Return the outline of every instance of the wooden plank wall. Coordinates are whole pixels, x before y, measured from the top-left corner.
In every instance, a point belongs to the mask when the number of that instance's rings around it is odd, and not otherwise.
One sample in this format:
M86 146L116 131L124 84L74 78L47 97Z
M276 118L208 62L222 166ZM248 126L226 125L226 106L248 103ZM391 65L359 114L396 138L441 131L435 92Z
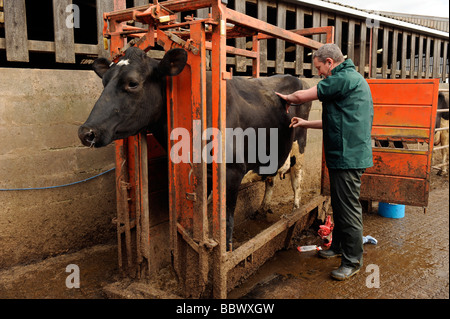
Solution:
M5 24L4 22L6 45L6 55L8 61L20 61L29 62L28 50L27 29L25 7L25 0L15 0L17 1L6 0L4 2Z
M379 78L439 78L444 82L448 75L449 40L399 28L380 24L375 28L372 22L346 16L339 12L325 12L311 8L300 6L291 2L262 0L229 0L229 6L233 9L248 14L264 21L268 21L284 28L295 26L295 29L333 25L335 29L335 41L346 56L354 61L358 71L366 77ZM66 8L73 0L53 0L53 16L55 35L55 42L30 40L27 36L27 25L25 0L0 0L3 4L3 17L4 23L0 23L0 28L5 27L5 37L0 39L0 50L6 50L7 61L29 62L29 52L54 52L56 63L75 63L75 56L79 54L108 57L109 53L104 49L102 32L103 28L102 13L113 10L114 0L96 0L97 14L97 31L98 45L75 43L73 30L65 26L67 15ZM311 50L298 46L294 47L281 40L263 40L260 44L261 56L260 61L261 75L289 73L307 77L316 76L317 72L311 63ZM235 72L250 73L251 60L242 57L228 57L227 63L234 68ZM235 40L236 48L251 48L248 37ZM149 3L149 0L134 0L132 5L137 6ZM197 16L204 17L208 14L208 8L197 11ZM324 36L315 35L313 39L325 42ZM249 7L251 12L246 12Z

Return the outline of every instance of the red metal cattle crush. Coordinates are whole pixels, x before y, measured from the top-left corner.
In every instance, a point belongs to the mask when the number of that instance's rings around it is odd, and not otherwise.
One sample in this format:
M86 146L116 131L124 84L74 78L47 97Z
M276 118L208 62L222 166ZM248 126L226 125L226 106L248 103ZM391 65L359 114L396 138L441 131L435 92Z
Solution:
M142 134L116 142L117 223L119 251L119 266L130 273L139 276L154 274L171 260L186 297L212 296L216 298L226 298L228 292L240 278L236 278L236 271L229 277L230 271L240 264L251 265L254 253L289 228L293 228L300 218L317 207L321 208L326 198L319 196L308 204L270 227L232 252L226 252L225 237L225 134L222 135L222 163L213 162L213 186L212 213L208 214L206 187L207 180L206 163L174 163L167 160L167 154L151 135ZM116 11L104 14L105 25L104 32L105 39L110 39L111 58L117 60L129 46L134 45L146 51L158 44L166 51L175 47L183 47L188 53L188 63L181 74L168 80L167 94L168 116L168 130L179 127L187 128L193 140L193 120L201 120L201 133L206 129L206 52L211 50L212 92L212 126L224 132L226 115L226 80L232 76L226 69L226 54L232 54L253 59L252 69L254 78L259 76L259 40L274 37L314 49L319 48L322 44L303 36L326 33L328 42L333 42L333 27L316 28L293 31L288 31L227 8L221 0L172 0L124 10L126 1L116 0ZM177 22L177 13L211 7L210 17L205 19L190 19L185 22ZM253 37L252 50L237 49L226 45L226 39L239 37ZM143 23L144 27L128 26L126 22L131 21ZM238 268L256 269L258 265ZM168 141L170 150L175 141ZM202 140L202 150L207 142ZM127 37L135 38L127 43ZM266 260L258 260L259 265Z

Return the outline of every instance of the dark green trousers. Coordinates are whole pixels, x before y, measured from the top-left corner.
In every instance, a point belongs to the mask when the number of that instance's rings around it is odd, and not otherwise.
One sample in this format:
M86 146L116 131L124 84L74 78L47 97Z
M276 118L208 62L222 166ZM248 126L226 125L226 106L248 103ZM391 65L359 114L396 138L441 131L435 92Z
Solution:
M334 226L332 236L332 243L330 249L336 252L342 253L341 265L352 267L361 267L363 263L363 244L362 240L363 234L362 207L359 199L360 195L361 177L366 169L329 169L331 198L331 203L333 211Z

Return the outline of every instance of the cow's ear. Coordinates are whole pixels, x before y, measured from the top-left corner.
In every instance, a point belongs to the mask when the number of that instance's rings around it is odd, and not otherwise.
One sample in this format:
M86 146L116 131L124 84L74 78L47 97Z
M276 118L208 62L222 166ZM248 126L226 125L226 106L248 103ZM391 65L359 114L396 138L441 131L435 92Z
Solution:
M182 72L186 64L187 60L187 54L185 50L176 48L177 49L172 49L168 51L158 65L158 69L161 74L165 76L175 76Z
M99 58L95 60L93 64L93 68L96 74L101 78L103 78L104 74L109 70L111 63L110 61L105 58Z

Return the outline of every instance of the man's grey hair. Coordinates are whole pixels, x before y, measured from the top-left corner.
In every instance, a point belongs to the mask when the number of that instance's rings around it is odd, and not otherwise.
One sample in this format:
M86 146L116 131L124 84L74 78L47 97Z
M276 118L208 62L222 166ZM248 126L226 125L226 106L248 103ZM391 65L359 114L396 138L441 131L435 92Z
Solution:
M331 58L334 62L340 63L344 61L344 57L339 47L335 44L334 44L328 43L330 44L325 44L318 49L318 50L313 53L312 59L317 58L319 62L325 63L327 58Z

